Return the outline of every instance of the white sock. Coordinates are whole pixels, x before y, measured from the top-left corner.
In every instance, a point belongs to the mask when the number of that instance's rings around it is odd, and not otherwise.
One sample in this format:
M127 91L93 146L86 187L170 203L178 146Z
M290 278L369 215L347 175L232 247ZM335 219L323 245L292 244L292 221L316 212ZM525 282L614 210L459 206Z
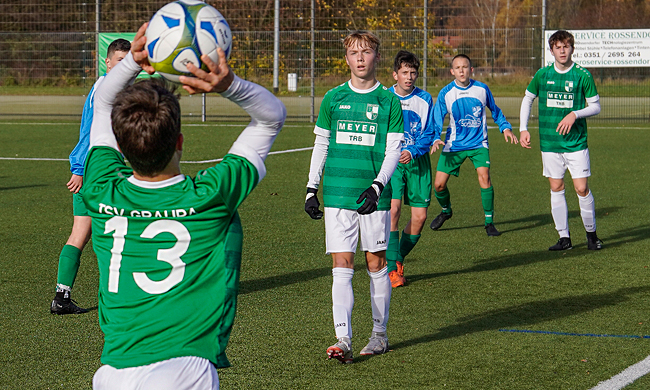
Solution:
M389 316L389 311L392 288L386 267L376 272L367 271L370 278L370 291L373 322L373 332L386 332L386 327Z
M595 205L594 198L590 190L589 193L584 197L578 196L580 209L584 227L587 232L595 232L596 230Z
M332 307L336 336L337 338L344 337L352 338L351 321L351 315L354 302L354 297L352 285L352 278L354 273L353 269L337 267L332 269L333 280L332 287Z
M565 196L565 190L560 191L556 192L551 191L551 210L556 229L560 237L569 237L568 218L568 208Z

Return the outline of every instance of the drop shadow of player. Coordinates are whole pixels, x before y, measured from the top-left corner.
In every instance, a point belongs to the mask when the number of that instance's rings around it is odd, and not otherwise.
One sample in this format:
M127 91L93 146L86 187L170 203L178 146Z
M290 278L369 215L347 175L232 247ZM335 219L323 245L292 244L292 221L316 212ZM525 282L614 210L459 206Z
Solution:
M543 214L532 215L522 218L506 220L495 220L495 224L502 234L504 233L531 229L546 225L553 224L552 214L547 213ZM452 219L440 228L439 231L450 230L448 231L482 227L485 225L480 224L457 226L448 227L449 224L453 224L453 219ZM624 208L620 207L608 207L606 208L601 208L596 210L596 214L597 220L603 217L616 212ZM580 212L577 210L569 210L568 215L569 219L580 218ZM511 228L503 227L510 224L518 225L523 224L523 226L518 226Z
M453 275L477 272L484 272L528 265L543 262L557 260L560 255L564 259L585 255L586 243L581 242L574 245L574 250L551 252L545 248L538 251L501 255L488 258L471 267L463 269L444 272L423 274L409 274L407 279L409 283L413 283L417 281L430 279ZM602 236L604 243L603 252L626 244L650 239L650 224L648 224L617 231L614 235Z
M391 344L391 349L405 348L414 345L453 338L484 331L523 327L530 326L542 322L564 318L606 307L614 306L629 300L631 295L643 293L650 291L650 286L622 288L610 293L600 294L585 294L532 302L522 304L501 309L493 310L470 316L459 318L458 323L441 328L435 333Z

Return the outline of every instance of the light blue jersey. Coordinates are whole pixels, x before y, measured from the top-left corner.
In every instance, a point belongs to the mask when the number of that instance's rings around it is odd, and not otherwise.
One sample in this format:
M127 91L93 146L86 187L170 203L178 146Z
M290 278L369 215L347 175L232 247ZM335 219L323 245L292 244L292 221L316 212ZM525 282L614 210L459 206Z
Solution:
M85 102L82 114L80 129L80 134L78 143L69 156L72 174L83 176L84 172L84 165L87 154L89 150L89 140L90 130L93 118L94 100L94 95L95 91L105 76L104 73L95 83L91 89Z
M434 109L434 124L435 132L434 139L440 139L445 116L449 113L450 119L443 152L454 152L477 149L483 147L488 149L488 139L485 107L490 109L494 122L498 125L501 132L513 128L500 109L495 103L494 98L487 85L479 81L470 79L470 84L464 88L457 85L454 80L440 91Z
M395 93L395 86L391 86L389 90L395 94L400 100L404 119L404 143L401 150L408 150L414 160L424 155L428 155L429 150L434 140L434 121L433 110L434 104L431 95L427 92L415 87L409 95L404 97Z

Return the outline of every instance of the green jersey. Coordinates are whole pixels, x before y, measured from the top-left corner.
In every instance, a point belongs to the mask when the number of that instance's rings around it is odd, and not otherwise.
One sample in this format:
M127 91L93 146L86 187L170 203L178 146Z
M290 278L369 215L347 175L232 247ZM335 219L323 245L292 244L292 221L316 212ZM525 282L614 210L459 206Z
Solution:
M134 178L119 152L112 148L99 146L91 149L87 158L84 182L84 201L92 218L92 236L99 267L99 324L106 337L101 361L116 368L140 366L180 356L196 356L205 358L220 366L229 366L224 352L235 316L242 242L242 230L236 209L259 182L259 171L245 158L229 153L221 163L198 173L195 179L181 175L159 183L142 182Z
M561 135L555 131L563 118L571 112L585 108L587 99L598 95L593 78L589 71L575 63L566 73L561 73L556 70L553 63L537 72L526 90L539 97L539 127L541 151L561 153L579 151L587 148L587 126L585 118L578 118L573 125L569 133L565 135Z
M327 92L322 101L314 133L330 138L323 175L323 199L325 207L355 210L361 205L355 203L363 191L370 187L380 171L385 156L388 133L404 133L402 110L399 99L385 87L378 82L372 89L361 91L352 89L347 82ZM378 210L390 210L391 192L389 188L382 192L378 205Z

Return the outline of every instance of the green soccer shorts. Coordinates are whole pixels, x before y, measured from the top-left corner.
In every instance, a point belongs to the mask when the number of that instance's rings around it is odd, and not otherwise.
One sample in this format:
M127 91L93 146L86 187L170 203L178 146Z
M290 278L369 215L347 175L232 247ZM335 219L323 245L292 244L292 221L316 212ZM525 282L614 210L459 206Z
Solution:
M426 154L406 164L398 164L396 169L391 179L392 195L392 199L400 199L404 198L404 204L414 207L428 207L431 201L432 187L431 161L429 155Z
M469 157L475 168L484 167L490 168L490 161L489 150L486 148L480 148L471 150L454 152L442 152L437 165L437 170L457 177L459 176L460 167L465 160Z
M83 201L82 193L81 190L77 193L73 193L73 216L88 216L88 211Z

